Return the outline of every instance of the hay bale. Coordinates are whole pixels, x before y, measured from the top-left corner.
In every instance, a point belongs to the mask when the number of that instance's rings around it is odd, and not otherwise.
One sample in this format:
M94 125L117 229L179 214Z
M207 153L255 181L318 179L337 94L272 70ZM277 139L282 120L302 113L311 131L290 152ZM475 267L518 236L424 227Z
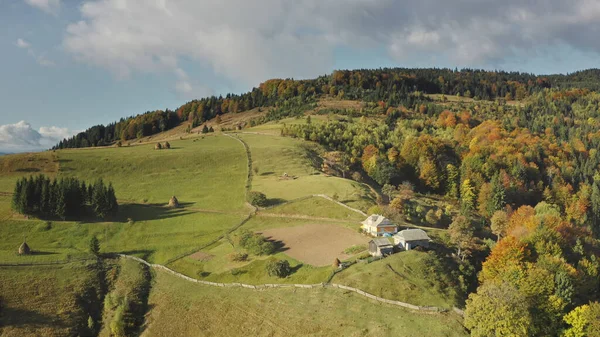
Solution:
M31 250L29 246L28 246L26 242L23 242L19 248L18 252L20 256L21 255L27 255L31 254Z
M158 142L155 146L155 150L159 150L162 149L162 145L159 143Z
M177 208L179 207L179 203L177 198L174 195L170 200L168 206L173 208Z
M165 142L164 148L165 146L166 149L170 149L171 147L170 143L169 142Z

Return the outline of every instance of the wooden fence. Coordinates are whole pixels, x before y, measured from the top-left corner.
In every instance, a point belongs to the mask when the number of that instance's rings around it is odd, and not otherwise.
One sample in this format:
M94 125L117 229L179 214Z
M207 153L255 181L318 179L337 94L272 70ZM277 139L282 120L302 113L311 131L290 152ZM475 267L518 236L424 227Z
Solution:
M222 287L236 287L257 290L264 290L278 288L302 288L306 289L323 288L335 288L353 292L357 294L379 302L397 306L417 311L436 312L447 312L448 309L432 306L419 306L399 301L391 300L380 297L374 295L359 289L334 283L302 284L269 284L253 285L241 283L223 283L200 280L179 273L163 265L155 264L151 264L140 258L122 254L117 254L118 256L134 260L153 268L161 270L188 281L209 286ZM453 311L462 316L463 312L460 309L453 307Z

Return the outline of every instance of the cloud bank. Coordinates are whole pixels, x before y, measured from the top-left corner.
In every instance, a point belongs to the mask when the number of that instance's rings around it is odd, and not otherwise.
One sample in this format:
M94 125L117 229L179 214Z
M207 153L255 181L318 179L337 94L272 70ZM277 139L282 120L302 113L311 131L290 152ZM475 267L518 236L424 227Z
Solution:
M61 140L72 136L75 132L70 131L66 128L62 128L54 126L46 127L42 127L38 130L33 129L31 125L25 121L21 121L13 124L0 125L0 152L36 151L50 148Z
M24 2L33 7L35 7L44 11L51 14L57 14L58 11L60 7L60 0L24 0L26 1Z
M593 0L504 1L478 0L439 1L423 0L416 2L405 0L269 0L257 1L235 0L151 0L96 0L85 2L80 8L82 20L69 24L63 46L81 61L108 69L118 78L126 78L137 72L183 72L179 64L182 58L193 60L230 80L252 85L271 77L311 77L330 72L337 47L361 49L383 48L391 58L400 63L422 52L441 56L460 66L501 65L506 58L520 53L531 54L548 47L566 45L581 51L600 53L597 37L600 30L600 2ZM194 92L191 84L180 76L175 85L177 91L187 93Z

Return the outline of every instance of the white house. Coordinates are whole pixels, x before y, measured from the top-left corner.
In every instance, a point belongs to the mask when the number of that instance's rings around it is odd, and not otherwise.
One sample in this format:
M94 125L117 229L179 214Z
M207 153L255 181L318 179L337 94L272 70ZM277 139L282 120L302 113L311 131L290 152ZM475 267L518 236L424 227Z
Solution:
M373 214L361 223L362 225L361 227L363 231L373 236L382 236L386 233L392 234L397 233L397 226L389 220L383 216L377 214Z
M413 249L417 246L428 248L430 239L425 231L418 229L407 229L399 232L393 236L394 240L394 244L398 246L400 249L409 250Z

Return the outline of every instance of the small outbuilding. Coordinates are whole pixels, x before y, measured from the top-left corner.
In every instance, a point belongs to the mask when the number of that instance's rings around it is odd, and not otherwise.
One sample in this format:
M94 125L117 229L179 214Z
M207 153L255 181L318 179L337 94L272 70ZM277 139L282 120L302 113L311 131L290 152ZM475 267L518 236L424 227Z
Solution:
M28 246L26 242L23 242L19 248L18 252L20 256L21 255L27 255L31 254L31 250L29 246Z
M388 255L393 254L393 246L387 238L374 238L376 239L372 239L369 243L369 251L370 255L375 256L384 256Z
M394 240L394 244L398 246L401 250L409 250L413 249L418 246L428 248L429 246L430 239L426 232L420 229L407 229L399 232L393 236Z
M397 232L397 226L390 221L382 215L373 214L362 222L362 226L361 227L364 232L373 236L382 236L386 233L393 234Z

